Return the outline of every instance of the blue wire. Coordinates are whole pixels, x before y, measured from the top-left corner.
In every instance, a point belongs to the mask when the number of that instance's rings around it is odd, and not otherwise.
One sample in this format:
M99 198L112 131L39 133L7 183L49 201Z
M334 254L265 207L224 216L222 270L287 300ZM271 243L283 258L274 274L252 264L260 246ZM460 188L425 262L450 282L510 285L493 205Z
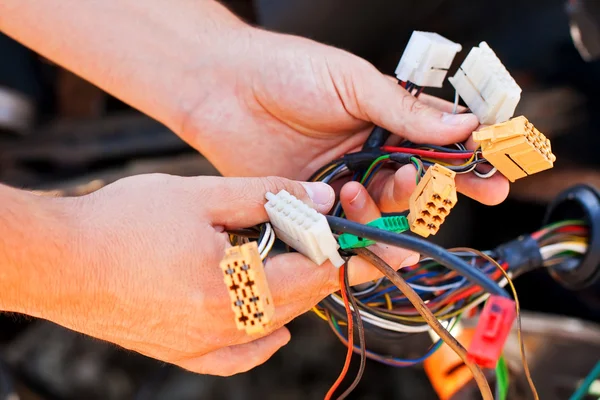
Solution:
M387 365L397 367L406 367L414 365L423 362L439 349L444 342L440 339L430 347L426 353L422 356L418 358L414 359L403 359L392 357L386 357L373 352L366 349L366 353L370 358ZM342 332L336 320L332 319L333 324L338 334L347 341L347 339ZM354 352L360 352L360 347L354 344L353 348Z

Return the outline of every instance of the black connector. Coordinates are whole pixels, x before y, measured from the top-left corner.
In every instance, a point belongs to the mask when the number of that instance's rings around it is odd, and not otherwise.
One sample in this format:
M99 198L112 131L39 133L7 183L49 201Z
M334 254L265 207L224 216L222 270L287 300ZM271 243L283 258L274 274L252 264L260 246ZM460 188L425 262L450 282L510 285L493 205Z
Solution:
M563 286L571 290L582 290L600 282L600 192L592 186L582 184L574 186L560 193L549 206L544 221L544 226L559 221L570 219L584 220L589 230L589 239L587 251L579 264L575 265L560 265L548 268L551 276Z
M390 156L390 160L399 164L403 165L410 164L411 162L410 158L416 157L415 155L403 153L391 153Z
M391 134L392 133L387 130L379 126L375 126L368 137L361 150L367 150L378 149L384 145Z
M372 149L365 151L361 151L344 155L342 159L350 171L356 172L361 171L366 169L372 164L374 160L381 156L386 154L378 148L376 149Z
M508 242L499 246L494 250L494 254L497 259L508 264L511 271L514 271L518 275L525 273L540 267L543 265L543 259L539 247L538 242L529 235L523 235L516 239Z

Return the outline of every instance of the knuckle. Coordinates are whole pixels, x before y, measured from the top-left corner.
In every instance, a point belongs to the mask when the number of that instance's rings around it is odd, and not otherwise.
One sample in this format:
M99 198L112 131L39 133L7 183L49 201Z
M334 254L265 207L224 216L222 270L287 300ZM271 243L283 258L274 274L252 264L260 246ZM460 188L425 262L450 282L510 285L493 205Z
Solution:
M286 178L275 176L269 176L260 179L259 183L261 186L261 190L265 193L270 192L276 194L281 190L285 190L296 197L302 198L305 197L305 191L302 186L298 183L290 180Z

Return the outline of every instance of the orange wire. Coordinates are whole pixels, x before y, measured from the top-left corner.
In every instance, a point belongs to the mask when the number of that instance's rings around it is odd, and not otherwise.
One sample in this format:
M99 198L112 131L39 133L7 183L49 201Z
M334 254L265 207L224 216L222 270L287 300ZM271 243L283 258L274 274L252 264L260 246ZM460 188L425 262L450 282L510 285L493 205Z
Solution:
M353 338L353 316L344 282L344 277L346 265L342 265L340 269L339 279L340 283L340 290L344 303L346 309L348 325L348 342L347 349L348 349L345 362L342 370L340 374L325 396L325 400L331 400L335 392L344 379L349 369L354 347Z

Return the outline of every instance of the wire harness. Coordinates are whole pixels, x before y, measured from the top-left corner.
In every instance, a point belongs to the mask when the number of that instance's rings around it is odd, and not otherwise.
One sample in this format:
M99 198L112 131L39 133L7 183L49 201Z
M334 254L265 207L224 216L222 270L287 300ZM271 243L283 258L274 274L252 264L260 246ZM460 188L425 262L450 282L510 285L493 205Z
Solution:
M436 33L416 31L414 31L400 60L395 72L398 80L403 81L409 81L419 86L426 87L442 87L443 82L456 54L462 50L462 46L447 39Z
M270 321L275 311L273 302L256 242L250 242L244 245L231 247L225 250L225 256L220 263L221 270L223 271L224 281L228 289L232 309L235 315L235 320L237 328L251 334L263 332L265 327Z
M319 265L323 264L328 259L334 266L339 267L344 264L344 260L338 253L339 246L324 216L283 189L278 194L266 193L267 202L265 208L278 238Z
M458 94L477 117L482 124L494 124L504 122L513 116L520 99L521 89L496 55L486 42L481 42L478 47L472 49L454 76L449 78L450 83L454 86Z

